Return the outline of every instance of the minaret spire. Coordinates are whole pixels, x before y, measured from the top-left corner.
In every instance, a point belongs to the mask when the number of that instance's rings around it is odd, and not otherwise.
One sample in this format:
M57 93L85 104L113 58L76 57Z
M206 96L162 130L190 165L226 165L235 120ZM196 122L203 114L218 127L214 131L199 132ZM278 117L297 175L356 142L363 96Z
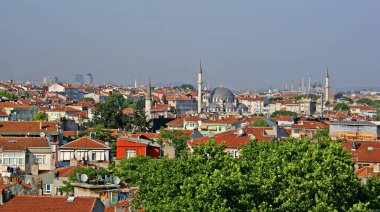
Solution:
M328 66L326 70L325 86L325 97L326 101L329 101L330 93L330 88L329 79L329 75Z
M147 120L150 120L152 117L151 109L152 105L152 98L151 85L151 81L149 77L148 83L148 87L146 91L145 104L145 112Z
M198 88L198 100L197 111L199 115L202 111L202 87L203 83L202 78L202 67L201 60L199 64L198 75L198 82L197 80Z

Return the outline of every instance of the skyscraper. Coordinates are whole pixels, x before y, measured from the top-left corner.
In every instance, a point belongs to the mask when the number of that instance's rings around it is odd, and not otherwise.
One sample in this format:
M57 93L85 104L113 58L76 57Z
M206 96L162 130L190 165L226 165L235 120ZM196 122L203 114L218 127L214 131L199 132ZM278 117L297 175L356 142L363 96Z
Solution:
M54 84L54 83L58 83L58 78L54 76L50 76L50 75L48 76L44 76L43 79L43 83L47 85Z
M89 85L93 84L93 77L91 73L86 73L88 74L85 74L83 78L84 84Z
M75 77L75 84L83 84L84 80L83 79L83 75L81 74L76 74Z

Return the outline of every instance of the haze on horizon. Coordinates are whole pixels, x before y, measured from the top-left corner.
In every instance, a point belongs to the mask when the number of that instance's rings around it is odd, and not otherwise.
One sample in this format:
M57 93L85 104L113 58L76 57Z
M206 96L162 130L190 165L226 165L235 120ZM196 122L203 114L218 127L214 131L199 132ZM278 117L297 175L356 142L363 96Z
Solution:
M19 1L5 0L0 2L0 81L11 79L41 81L43 76L50 75L57 76L60 80L72 82L76 73L93 73L96 82L107 82L132 85L136 77L140 83L146 83L149 76L155 82L187 82L195 84L199 60L202 60L205 85L213 87L222 84L233 89L253 89L268 88L270 84L275 88L283 88L286 82L294 81L296 86L303 74L307 78L310 74L313 81L323 82L326 66L330 67L331 85L336 88L353 87L379 87L378 78L380 74L380 1L331 0L310 1L306 0L272 1L229 1L225 0L203 1L198 0L188 1L165 0L129 1L72 0L60 1L41 0L29 1Z

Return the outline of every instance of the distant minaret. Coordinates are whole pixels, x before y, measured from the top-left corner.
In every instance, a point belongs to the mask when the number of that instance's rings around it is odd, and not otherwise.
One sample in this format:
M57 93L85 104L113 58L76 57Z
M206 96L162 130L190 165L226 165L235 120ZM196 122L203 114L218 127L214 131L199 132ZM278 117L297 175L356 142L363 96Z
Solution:
M286 82L285 87L286 92L288 89L288 82Z
M305 85L304 87L305 84L304 75L302 75L301 82L301 92L305 92Z
M326 70L325 85L325 93L324 98L325 96L326 101L328 101L330 96L329 97L330 92L329 89L330 91L329 79L329 75L328 66Z
M308 82L308 93L312 92L311 91L311 75L309 75Z
M137 79L135 77L135 83L134 87L137 88L138 87L137 83Z
M202 83L203 85L202 76L202 66L200 61L199 65L198 76L198 83L197 81L198 87L198 103L197 110L198 114L202 112Z
M268 93L271 94L272 94L272 89L271 85L270 85Z
M294 92L294 83L295 82L291 81L291 92Z
M146 91L147 93L145 99L145 112L147 120L150 120L152 117L151 111L152 103L151 85L151 83L150 78L149 78L147 91Z

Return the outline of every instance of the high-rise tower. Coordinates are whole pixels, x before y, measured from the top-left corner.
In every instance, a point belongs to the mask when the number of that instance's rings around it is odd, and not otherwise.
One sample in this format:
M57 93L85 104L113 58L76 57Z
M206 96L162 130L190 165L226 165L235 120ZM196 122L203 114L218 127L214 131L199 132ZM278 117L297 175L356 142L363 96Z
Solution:
M198 82L197 80L198 87L198 103L197 110L198 114L202 112L202 83L203 85L202 76L202 66L200 61L199 65L198 76Z
M151 83L150 78L149 78L147 91L146 91L147 93L145 99L145 112L147 120L150 120L152 117L151 111L152 103L151 85Z
M308 82L308 88L307 92L310 93L311 91L311 75L309 75Z

